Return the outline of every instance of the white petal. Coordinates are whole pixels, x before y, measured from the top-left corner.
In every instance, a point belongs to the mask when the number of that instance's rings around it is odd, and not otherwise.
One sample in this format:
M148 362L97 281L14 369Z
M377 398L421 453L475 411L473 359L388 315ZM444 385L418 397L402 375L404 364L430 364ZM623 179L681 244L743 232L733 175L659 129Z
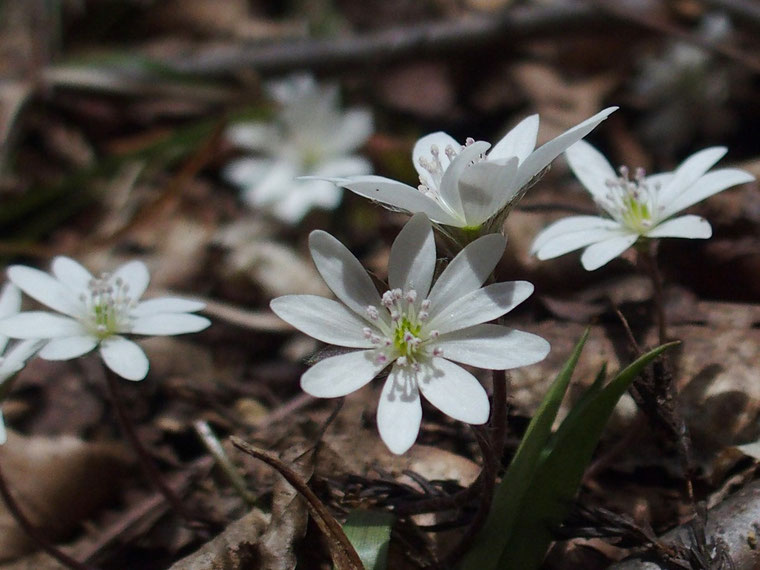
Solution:
M489 162L485 161L472 165L463 172L459 182L459 189L464 217L468 227L478 227L499 212L505 204L513 198L519 189L514 186L514 180L517 173L518 158L512 157L504 163Z
M353 348L372 348L373 344L363 336L363 330L368 323L339 303L330 299L309 295L287 295L271 300L270 306L277 316L302 332L326 343Z
M256 182L244 189L242 196L243 200L250 206L266 209L287 197L296 181L296 177L305 173L296 169L295 164L288 160L279 160L270 162L270 166Z
M96 338L90 335L83 335L58 338L50 340L39 352L39 357L48 360L67 360L79 357L91 351L97 346L98 342Z
M689 157L683 162L679 166L674 172L671 180L667 185L662 187L659 193L659 198L662 204L668 204L677 196L701 177L719 160L724 156L727 151L726 147L710 147L694 154Z
M0 334L19 339L39 339L81 335L86 333L84 327L77 321L71 318L52 313L40 311L23 312L0 320Z
M528 365L544 360L550 349L550 345L545 339L533 334L493 324L481 324L444 334L435 342L435 346L442 349L444 358L476 367L494 370L505 370Z
M194 312L199 311L205 308L205 303L189 299L172 297L162 297L146 300L138 303L136 307L131 311L131 315L136 316L145 316L158 313L175 313Z
M147 267L142 261L134 260L119 267L113 274L110 282L114 282L118 279L122 280L129 286L128 294L134 300L139 299L147 288L150 278Z
M138 317L133 323L131 328L127 331L120 331L134 334L153 335L172 335L190 333L201 331L208 327L211 323L209 319L195 314L181 313L159 313Z
M447 307L442 308L433 313L428 324L430 330L437 330L442 335L446 333L489 321L497 318L508 312L521 303L531 295L534 289L533 285L526 281L513 281L492 284L472 292L456 300Z
M606 181L615 180L619 177L614 169L603 155L591 145L581 139L568 148L565 153L568 162L575 175L596 199L603 199L609 192Z
M342 397L361 388L371 381L388 364L377 364L373 358L375 351L361 350L327 358L319 362L306 371L301 378L301 388L307 393L315 397L324 398Z
M6 443L7 439L7 434L5 426L4 419L1 408L0 410L0 445L2 445Z
M385 383L379 400L377 412L377 420L378 428L381 438L392 453L403 454L413 445L418 436L422 415L421 403L415 373L408 368L404 368L394 365Z
M270 169L274 163L271 159L252 158L246 157L231 162L224 167L221 173L223 178L234 185L242 187L245 189L257 185Z
M316 207L324 209L333 209L338 206L344 191L327 180L297 179L289 183L287 191L281 193L277 199L266 206L269 212L278 219L290 225L298 224L310 210Z
M427 296L435 270L436 254L434 238L430 221L424 214L415 214L405 225L394 241L390 253L388 268L388 281L391 289L399 288L405 292L411 289L416 290L420 302Z
M424 364L418 374L418 386L424 397L434 406L451 418L470 424L479 425L483 424L488 420L490 407L487 395L484 389L474 376L459 366L443 358L434 357L429 362Z
M46 341L35 339L21 341L14 344L11 349L6 352L0 365L2 372L0 382L21 369L29 358L30 358L44 345Z
M8 282L3 285L2 291L0 294L0 318L9 316L19 312L22 300L20 289L12 283Z
M345 154L353 151L366 142L374 130L373 118L372 113L364 109L349 109L338 119L337 124L331 125L332 129L329 140L325 142L331 150L337 154ZM346 171L343 175L353 174Z
M557 236L553 239L545 242L536 252L536 255L539 260L544 260L551 259L605 240L621 235L623 232L622 227L618 226L614 228L594 228L567 233Z
M421 166L420 159L427 161L436 162L431 153L431 148L435 145L438 149L438 160L440 161L442 171L446 170L450 163L449 157L446 153L446 148L450 146L456 150L461 149L461 144L456 141L453 137L443 132L436 132L427 135L418 140L413 149L412 158L413 164L422 182L430 188L435 188L438 186L431 177L429 172Z
M708 221L699 216L693 215L686 215L674 219L668 220L658 225L646 234L647 237L652 238L670 237L679 238L706 239L712 236L712 229Z
M450 305L463 296L480 288L494 269L501 258L506 245L506 238L498 234L491 234L481 237L467 245L464 249L459 252L443 271L434 285L429 296L431 303L431 316L435 315L439 308L444 308Z
M118 375L128 380L138 381L144 379L148 372L149 366L149 362L144 352L136 343L119 336L113 336L101 342L99 351L104 362L108 368Z
M365 175L372 172L372 165L368 160L362 157L353 155L336 157L321 163L314 168L312 175L321 178L332 178L336 177L343 178L353 176Z
M518 188L523 186L548 165L555 158L573 144L584 137L613 112L618 108L616 107L609 107L570 129L538 148L520 164L519 172L515 183Z
M535 254L546 244L556 238L577 232L582 232L594 230L605 230L614 231L621 227L619 223L613 220L596 216L572 216L570 217L561 219L551 224L542 230L535 239L531 247L531 253Z
M508 159L512 157L517 157L520 164L532 153L535 148L539 125L539 114L534 114L524 119L512 129L492 148L488 154L488 160Z
M459 219L447 212L434 200L422 194L417 188L383 177L371 175L331 179L332 182L362 196L400 210L412 213L425 213L432 221L447 225L455 226L462 223Z
M250 150L267 152L270 149L278 142L279 136L278 130L268 123L246 122L233 125L225 131L225 137L234 145Z
M487 151L490 146L489 143L482 141L477 141L461 149L457 156L453 159L448 167L443 174L439 188L441 199L456 215L467 223L466 216L460 191L459 181L465 170L469 168L472 164L476 160Z
M8 268L7 273L9 279L25 293L36 300L55 310L70 316L80 316L84 308L82 303L70 289L53 277L39 270L25 266L16 265Z
M597 269L621 254L636 242L639 237L639 234L628 234L609 239L589 246L583 253L581 257L581 261L584 268L589 271Z
M68 287L74 293L78 295L88 290L89 284L93 277L89 271L75 260L64 256L58 256L53 261L51 268L53 275L62 283Z
M366 308L370 305L380 308L381 302L380 297L370 277L359 262L347 248L331 235L321 230L312 231L309 237L309 244L313 260L319 272L328 286L341 301L351 310L363 317L366 315Z
M706 174L700 178L693 184L672 199L669 203L661 202L663 210L657 214L664 219L684 209L732 186L749 182L754 180L754 176L747 172L739 169L720 169Z

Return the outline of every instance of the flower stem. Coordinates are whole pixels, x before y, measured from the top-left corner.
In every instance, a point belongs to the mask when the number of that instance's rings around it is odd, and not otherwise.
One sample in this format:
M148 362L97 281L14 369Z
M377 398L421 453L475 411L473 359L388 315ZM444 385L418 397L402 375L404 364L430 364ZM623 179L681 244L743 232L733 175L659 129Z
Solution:
M639 264L647 274L652 282L653 290L653 299L656 313L659 338L659 343L663 344L667 342L667 330L663 288L663 280L656 261L657 244L657 240L648 240L648 242L642 245L637 251Z
M73 559L62 551L42 534L39 530L25 515L11 493L1 469L0 470L0 494L8 510L19 525L35 544L66 567L75 570L97 570L96 567L90 566Z
M111 370L105 369L109 393L121 428L125 436L136 453L145 474L166 499L176 512L186 520L195 522L199 518L191 513L165 481L149 452L138 437L135 428L124 407L119 385L120 380Z

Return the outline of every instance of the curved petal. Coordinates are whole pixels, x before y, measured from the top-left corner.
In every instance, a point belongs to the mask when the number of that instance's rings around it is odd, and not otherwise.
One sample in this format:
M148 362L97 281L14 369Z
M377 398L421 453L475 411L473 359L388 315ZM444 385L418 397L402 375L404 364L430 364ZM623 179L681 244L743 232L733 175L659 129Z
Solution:
M6 352L0 365L2 371L0 383L9 376L13 374L22 368L28 359L30 359L47 341L36 339L28 339L14 344L11 349Z
M363 157L354 155L336 157L320 163L316 165L311 174L316 177L323 178L332 178L336 177L343 178L352 176L366 175L372 173L372 166L370 162Z
M246 157L240 159L234 160L229 163L222 169L221 174L223 178L232 184L246 189L253 186L257 185L260 181L272 167L274 161L267 159Z
M754 181L754 176L748 172L738 169L728 168L707 173L686 189L666 203L661 200L662 211L657 213L661 218L665 219L682 210L732 186Z
M115 282L120 279L128 286L128 293L132 300L136 300L140 298L147 288L150 278L147 266L142 261L134 260L120 266L113 274L111 278L111 282Z
M333 209L339 204L344 191L327 180L307 179L296 179L289 183L287 191L281 192L279 198L266 206L269 212L278 219L290 225L298 224L312 208Z
M374 130L374 125L372 113L366 109L354 108L348 110L340 116L336 124L331 125L331 135L329 139L326 143L335 154L345 154L353 151L366 142Z
M583 185L592 195L596 200L603 200L609 192L607 181L616 180L619 176L607 160L600 152L587 142L580 140L568 148L564 153L573 172Z
M12 338L25 339L42 339L82 335L88 333L79 321L62 315L41 311L32 311L19 313L0 320L0 333Z
M628 234L612 238L589 246L583 253L581 257L581 263L586 270L591 271L599 268L618 256L635 243L639 236L638 234Z
M436 201L424 195L417 189L403 183L379 176L368 175L351 177L329 179L334 183L369 199L406 212L414 213L418 212L425 213L432 221L447 225L457 226L462 225L462 221L443 209Z
M535 254L547 243L558 237L577 232L584 232L594 230L607 230L612 231L621 228L620 224L613 220L596 216L571 216L554 222L542 230L534 240L530 250L531 254Z
M136 343L119 336L113 336L101 342L99 350L101 357L108 368L118 375L128 380L137 381L144 379L148 373L149 367L149 362L144 352Z
M202 302L189 299L172 297L162 297L160 298L154 298L139 302L135 308L131 310L131 316L146 316L158 313L182 313L199 311L204 309L206 305Z
M8 268L7 272L8 278L26 294L43 304L59 312L75 317L81 315L84 309L83 304L69 288L53 277L42 271L26 266L16 265Z
M88 291L90 282L93 278L92 274L84 267L76 261L68 257L62 256L58 256L53 260L51 268L53 275L62 283L71 289L74 294L78 294Z
M83 335L79 336L74 336L58 338L48 341L39 353L39 357L48 360L67 360L79 357L91 351L97 346L98 342L96 338L90 335Z
M388 267L388 282L391 289L399 288L405 292L411 289L416 291L420 302L426 297L430 289L435 268L436 256L435 242L430 221L424 214L415 214L404 226L394 241L391 248Z
M719 160L727 153L727 147L711 147L693 154L681 163L677 169L673 172L673 176L669 183L661 188L659 195L659 199L662 204L669 204L675 197L679 195L687 188L693 184L701 177Z
M470 424L477 425L483 424L488 420L490 408L488 397L485 390L474 376L459 366L443 358L432 358L430 362L423 365L421 370L418 374L418 386L423 395L431 404L451 418Z
M495 319L508 312L521 303L531 295L534 289L533 285L526 281L513 281L492 284L472 292L455 301L447 307L431 310L430 319L427 327L431 330L437 330L441 335Z
M448 206L452 212L467 223L459 182L464 172L487 151L490 146L489 143L482 141L477 141L464 147L454 158L448 167L444 172L440 182L439 191L442 202Z
M250 150L266 152L271 151L271 148L276 145L279 138L279 132L275 127L267 123L251 122L245 122L231 125L224 133L226 139L236 146Z
M379 364L373 359L374 351L370 350L361 350L324 359L313 366L302 375L300 383L302 389L310 395L321 398L328 398L341 397L360 389L368 383L381 371L386 367L387 363Z
M0 295L0 318L2 318L18 313L21 307L22 299L20 290L17 286L10 282L6 282L3 286Z
M321 230L314 230L309 237L309 243L311 254L317 269L330 289L347 307L362 317L366 317L366 308L371 305L380 308L382 305L380 297L370 277L359 262L347 248L331 235Z
M403 454L413 445L418 436L422 415L422 409L415 374L410 368L404 368L394 365L383 387L378 405L377 414L378 430L383 441L392 453Z
M527 183L555 159L560 154L573 144L587 135L600 123L619 107L609 107L577 125L569 129L557 137L541 146L528 156L520 165L515 185L519 188Z
M679 238L706 239L712 236L712 229L708 221L699 216L693 215L686 215L674 219L668 220L658 225L646 234L647 237L652 238L670 237Z
M552 259L578 249L621 235L622 230L619 226L615 228L594 228L572 232L557 236L555 238L544 243L535 253L539 260L543 260Z
M441 335L434 345L441 349L443 358L481 368L493 370L505 370L533 364L544 359L550 350L549 342L537 335L493 324L481 324Z
M121 332L146 335L172 335L198 332L207 328L212 323L209 319L195 314L183 313L158 313L139 317L135 319L130 329Z
M279 160L270 162L270 166L259 179L243 189L242 198L249 206L266 209L279 202L291 191L292 185L296 183L296 177L304 173L298 170L291 160Z
M506 245L506 238L499 234L488 234L472 242L459 252L443 271L435 283L429 295L432 311L436 311L438 306L444 308L450 305L463 296L480 288L494 269L501 258Z
M274 313L280 318L302 332L319 340L330 344L352 348L373 348L372 342L364 337L363 331L367 326L367 321L363 320L341 304L333 300L311 295L287 295L271 300L270 306Z
M413 165L417 172L422 183L431 188L437 188L438 184L431 176L430 172L426 168L422 167L420 159L435 164L436 160L440 162L441 172L445 172L450 164L450 159L446 152L447 146L456 150L460 149L462 145L448 134L441 131L429 134L419 139L415 144L412 154ZM432 154L431 150L433 146L437 147L437 160Z
M508 159L512 157L518 157L518 163L522 163L535 149L539 125L539 114L534 114L524 119L513 128L497 143L493 147L488 154L488 160Z
M468 227L478 227L499 212L505 204L513 198L519 189L513 183L517 173L518 160L515 156L502 163L498 163L485 161L475 164L464 170L459 182L459 190L464 218Z

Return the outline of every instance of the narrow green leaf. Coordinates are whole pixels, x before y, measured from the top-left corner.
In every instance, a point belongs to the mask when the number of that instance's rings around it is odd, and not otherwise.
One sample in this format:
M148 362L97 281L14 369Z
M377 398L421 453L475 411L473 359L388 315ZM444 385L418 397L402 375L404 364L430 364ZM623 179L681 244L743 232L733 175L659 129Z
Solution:
M366 570L386 570L388 549L392 527L395 521L395 517L392 513L380 511L352 510L349 514L343 526L343 530L358 554Z
M458 566L464 570L495 570L502 552L520 515L525 494L529 487L535 470L550 437L552 427L584 345L589 335L587 328L568 360L547 393L533 417L526 431L518 449L505 475L496 490L490 513L483 528L475 538L473 545Z
M525 495L519 515L520 524L515 526L497 564L499 569L530 570L539 566L553 538L552 532L567 516L586 467L591 458L605 425L619 399L639 373L660 354L677 343L670 343L656 348L640 357L623 370L602 389L590 388L594 393L589 397L584 397L560 427L556 435L553 448L531 479L529 488Z

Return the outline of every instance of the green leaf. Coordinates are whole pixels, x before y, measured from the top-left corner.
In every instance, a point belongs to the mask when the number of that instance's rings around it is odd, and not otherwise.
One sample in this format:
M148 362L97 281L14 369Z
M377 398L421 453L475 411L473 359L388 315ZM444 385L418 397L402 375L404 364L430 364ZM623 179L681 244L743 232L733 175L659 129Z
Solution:
M395 516L391 513L380 511L352 510L349 514L343 526L343 530L358 554L366 570L387 570L387 555L392 527L395 521Z
M586 467L591 458L605 425L619 399L642 370L664 351L678 343L671 343L661 346L643 355L623 370L602 389L595 385L579 401L555 434L551 450L532 476L519 513L520 524L515 526L501 552L498 568L528 570L539 566L553 538L552 532L567 516Z
M496 566L517 521L522 525L520 515L530 483L551 435L551 429L568 386L583 347L589 335L589 330L587 329L536 411L526 431L518 449L505 475L496 490L490 513L484 526L475 538L472 547L461 561L459 568L473 570L494 570L502 566Z

